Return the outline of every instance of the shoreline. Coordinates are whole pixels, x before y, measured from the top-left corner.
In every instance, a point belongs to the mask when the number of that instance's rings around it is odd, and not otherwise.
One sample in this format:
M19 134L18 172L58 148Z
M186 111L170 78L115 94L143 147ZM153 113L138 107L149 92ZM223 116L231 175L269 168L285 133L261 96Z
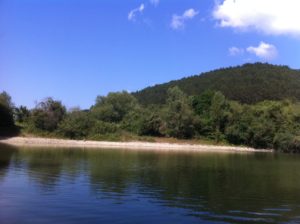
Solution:
M177 151L210 152L273 152L273 150L260 149L256 149L248 147L238 146L230 146L208 145L203 144L173 143L163 143L141 142L137 141L125 142L94 141L88 140L75 140L59 139L51 138L29 137L11 137L7 138L1 138L0 143L16 146L35 147L67 148L76 148L113 149L143 150L160 151Z

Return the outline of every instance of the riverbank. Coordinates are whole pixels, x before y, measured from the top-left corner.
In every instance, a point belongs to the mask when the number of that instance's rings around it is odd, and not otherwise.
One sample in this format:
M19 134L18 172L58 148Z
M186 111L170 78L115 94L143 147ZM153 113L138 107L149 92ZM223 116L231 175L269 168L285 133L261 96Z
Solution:
M257 149L239 146L230 146L208 145L201 144L173 143L164 143L140 142L136 141L132 142L120 142L98 141L72 140L48 138L30 137L11 137L0 139L0 143L2 143L17 146L40 147L45 147L62 148L60 147L69 148L97 148L124 149L147 150L160 151L164 150L173 151L181 151L218 152L272 152L272 150L267 150Z

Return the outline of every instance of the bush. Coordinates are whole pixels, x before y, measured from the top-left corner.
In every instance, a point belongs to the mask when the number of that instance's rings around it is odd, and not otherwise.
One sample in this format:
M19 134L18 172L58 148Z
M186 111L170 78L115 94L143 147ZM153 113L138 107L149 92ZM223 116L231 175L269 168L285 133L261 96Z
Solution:
M163 121L162 120L158 113L154 112L150 112L150 114L147 114L141 125L139 133L141 135L158 136L162 136L161 129Z
M2 92L0 95L0 128L5 129L3 128L11 127L9 128L14 127L13 113L13 109L14 107L12 101L11 103L11 98L6 92Z
M35 128L42 130L51 132L56 130L58 126L58 125L62 120L64 117L66 113L66 109L65 108L60 101L55 101L51 98L47 98L47 99L39 103L33 111L32 111L30 119L33 124Z
M102 96L97 97L95 106L93 106L91 111L93 115L96 119L108 122L118 123L122 121L125 116L131 111L135 109L137 105L137 101L134 96L124 91L123 92L109 93L106 97Z
M89 134L91 128L93 124L93 121L87 112L81 111L73 111L66 116L59 125L58 128L58 133L66 137L73 139L79 139L86 138Z
M91 135L100 135L114 133L118 131L119 127L117 124L105 122L103 121L94 121L94 123L91 129L90 134Z
M290 133L286 133L277 133L274 139L274 148L279 151L284 152L295 153L299 153L300 151L300 136L295 136Z
M28 120L30 116L30 112L27 108L26 106L21 106L16 108L15 107L14 113L16 122L22 123L28 121Z
M169 137L183 138L191 138L195 135L194 117L194 113L187 97L177 86L168 90L168 95L167 104L162 111L163 124L160 129L161 133Z

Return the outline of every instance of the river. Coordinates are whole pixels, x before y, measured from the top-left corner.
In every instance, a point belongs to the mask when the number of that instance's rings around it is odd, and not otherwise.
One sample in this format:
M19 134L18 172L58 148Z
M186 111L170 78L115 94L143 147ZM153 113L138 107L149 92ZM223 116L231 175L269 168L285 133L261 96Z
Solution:
M0 223L6 224L17 223L157 223L300 223L300 156L271 153L215 153L204 152L198 153L145 151L139 150L134 151L130 150L96 149L23 148L0 145Z

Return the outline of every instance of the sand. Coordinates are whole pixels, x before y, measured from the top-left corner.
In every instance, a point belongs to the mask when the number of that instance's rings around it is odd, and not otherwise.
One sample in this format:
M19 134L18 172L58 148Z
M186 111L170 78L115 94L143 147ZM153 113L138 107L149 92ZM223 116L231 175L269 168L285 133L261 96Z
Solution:
M48 138L26 137L12 137L8 138L4 138L0 139L0 143L2 143L17 146L36 147L71 148L88 148L123 149L146 150L160 151L164 150L171 151L183 151L212 152L272 152L272 150L267 150L250 148L246 147L232 146L207 145L179 143L163 143L141 142L121 142L99 141L71 140L59 139Z

